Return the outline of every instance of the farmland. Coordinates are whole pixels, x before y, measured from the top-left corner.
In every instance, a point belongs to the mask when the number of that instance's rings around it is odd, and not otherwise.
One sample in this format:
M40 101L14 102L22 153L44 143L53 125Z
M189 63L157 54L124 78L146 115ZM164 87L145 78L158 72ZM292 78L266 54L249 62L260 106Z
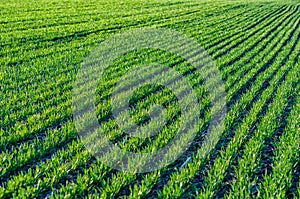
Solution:
M296 0L246 0L202 1L154 0L92 1L74 0L25 0L19 1L5 0L0 3L0 115L0 198L207 198L300 198L300 83L300 2ZM203 153L205 137L209 135L209 128L212 118L212 95L206 87L203 75L183 58L172 52L150 48L131 51L116 59L99 78L95 100L95 111L98 119L110 141L123 150L135 153L149 153L167 146L176 136L179 124L185 118L178 99L172 90L160 85L146 84L138 88L130 99L130 109L127 116L140 126L149 124L159 125L148 121L153 105L157 104L165 108L165 124L155 136L129 137L118 125L112 114L114 88L126 73L141 66L161 63L177 71L191 86L199 104L199 120L196 134L189 146L174 162L159 169L147 172L133 172L121 171L111 167L90 153L80 137L74 122L74 86L84 60L104 41L130 30L144 28L169 29L193 39L203 48L213 61L220 74L226 94L225 100L226 112L223 129L216 129L219 136L207 149L207 154ZM186 45L187 53L191 58L195 54L193 47ZM136 81L143 78L142 74L150 74L151 70L136 74ZM88 122L90 118L87 113L80 116ZM173 81L173 76L167 76L165 81ZM162 69L153 67L153 74ZM169 155L175 157L176 150L171 151ZM181 85L178 92L186 89Z

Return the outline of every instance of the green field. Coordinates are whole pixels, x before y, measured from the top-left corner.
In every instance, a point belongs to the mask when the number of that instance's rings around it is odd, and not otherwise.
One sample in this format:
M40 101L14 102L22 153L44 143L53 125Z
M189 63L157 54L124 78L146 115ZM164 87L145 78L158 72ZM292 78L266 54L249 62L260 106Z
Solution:
M185 198L300 198L300 40L300 0L294 0L216 0L189 0L185 1L173 0L127 0L115 1L93 0L89 1L79 0L2 0L0 4L0 115L0 198ZM212 117L212 98L205 85L203 76L181 57L173 53L157 49L138 49L127 53L115 60L99 79L95 106L98 119L110 141L124 150L136 153L157 151L172 141L176 135L183 112L180 108L179 101L171 90L159 85L148 84L138 88L130 100L129 115L135 123L141 126L148 124L153 104L159 104L165 108L166 124L157 135L144 138L127 136L119 127L111 113L112 102L111 98L115 87L122 76L132 69L145 64L162 63L177 71L189 82L197 96L200 108L198 132L190 146L173 162L167 166L147 173L135 173L116 170L105 164L90 153L80 138L74 124L72 104L72 93L77 74L85 58L102 42L116 35L136 28L167 28L178 32L191 38L204 48L214 61L221 74L226 93L226 105L227 113L224 119L224 126L217 141L211 145L209 153L204 155L202 150L205 136ZM89 115L81 115L88 121ZM190 56L194 56L191 48Z

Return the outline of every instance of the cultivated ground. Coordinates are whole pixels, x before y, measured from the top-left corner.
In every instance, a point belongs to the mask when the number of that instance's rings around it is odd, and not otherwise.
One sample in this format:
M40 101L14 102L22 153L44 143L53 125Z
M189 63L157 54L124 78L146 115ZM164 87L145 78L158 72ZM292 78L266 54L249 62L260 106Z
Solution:
M181 1L175 0L114 0L110 1L98 0L38 0L3 0L0 4L0 115L0 198L116 198L120 197L133 198L300 198L299 178L300 174L300 83L300 1L244 0L224 0L220 1L198 0ZM197 133L192 142L176 160L167 166L147 173L136 173L120 171L105 164L90 153L80 137L74 123L72 103L74 83L83 61L100 43L116 35L133 29L146 27L171 29L191 38L206 50L219 70L225 88L227 113L224 118L224 128L218 131L220 135L207 154L203 155L203 147L212 118L212 96L206 86L205 77L183 58L175 53L153 48L133 50L116 59L99 78L95 103L97 118L109 140L122 150L137 153L158 151L169 144L176 136L179 124L185 119L178 99L172 90L157 84L146 84L136 89L129 102L128 116L141 127L151 123L149 115L154 104L158 104L165 109L165 124L156 135L142 138L130 136L123 131L112 116L112 97L114 89L121 77L138 66L154 63L161 63L176 71L189 82L198 99L199 107L199 121ZM192 46L185 46L190 57L195 56ZM89 120L88 115L82 114L83 119ZM173 149L169 155L177 154ZM137 79L145 73L139 73Z

